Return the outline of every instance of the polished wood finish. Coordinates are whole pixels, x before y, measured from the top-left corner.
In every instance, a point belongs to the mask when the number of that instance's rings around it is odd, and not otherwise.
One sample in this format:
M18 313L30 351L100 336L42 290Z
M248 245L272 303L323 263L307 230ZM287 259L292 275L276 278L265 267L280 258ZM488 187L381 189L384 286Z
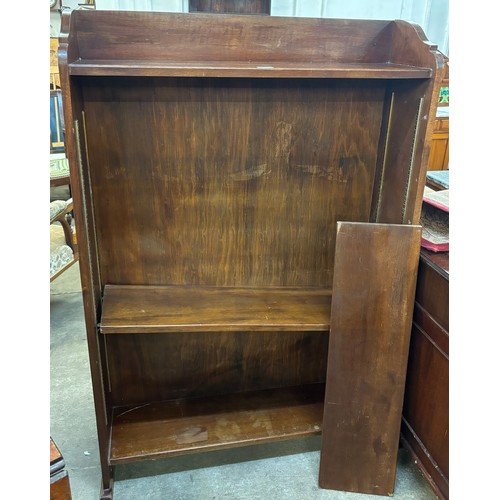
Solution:
M325 382L328 341L328 332L260 332L242 331L238 332L213 332L133 334L105 335L105 344L110 387L109 404L113 406L130 405L172 399L221 395L265 389L270 387L279 388L320 383Z
M336 224L340 220L368 223L414 224L419 221L431 135L427 116L434 116L443 60L417 27L406 22L292 18L266 16L88 11L63 12L59 54L68 150L81 256L80 265L103 483L101 498L111 498L114 468L123 458L132 461L180 452L154 430L149 406L167 411L176 399L191 408L192 399L235 402L239 393L269 394L247 414L238 410L237 420L251 422L263 409L269 414L271 430L281 428L279 439L297 436L289 419L298 412L306 434L318 424L317 417L301 410L301 398L290 400L285 411L274 411L292 386L300 393L326 380L330 295L335 273ZM134 425L120 427L119 409L142 405ZM213 446L248 444L262 439L240 435ZM153 444L142 454L141 434L151 428ZM121 444L136 450L111 456L109 450ZM193 431L183 434L180 420L171 435L195 438ZM371 355L378 359L385 354L371 344ZM204 450L201 440L183 452ZM118 427L123 439L115 442ZM163 307L168 302L178 310Z
M338 222L332 301L331 333L329 347L319 480L320 487L338 490L374 494L393 495L394 488L402 407L421 233L421 226L352 223Z
M147 286L125 286L107 285L104 290L103 305L100 327L101 333L144 333L167 332L260 331L328 331L331 299L331 289L299 287L273 288L274 287L254 288L184 286L157 287Z
M403 414L401 442L412 454L418 466L439 498L448 500L449 496L449 307L449 252L435 253L422 249L420 259L414 315Z
M66 185L70 185L70 176L68 175L69 176L54 178L56 179L50 179L50 187L56 187Z
M59 449L54 442L52 438L50 440L50 467L51 475L55 473L64 468L64 462L63 457Z
M384 96L383 85L360 83L353 88L342 82L228 79L151 79L107 78L84 80L85 129L100 131L87 136L90 165L101 165L91 175L101 281L112 284L234 286L331 286L336 220L340 218L369 221L374 170L367 167L376 163L380 119ZM109 203L110 198L135 201L127 206ZM151 126L158 134L150 134Z
M422 264L419 268L416 295L416 302L424 309L447 331L449 330L449 252L440 252L436 253L422 248L421 253L421 260Z
M398 22L293 18L283 18L271 16L244 16L228 15L221 17L208 14L167 14L155 12L99 11L90 17L78 15L73 17L71 30L77 34L73 46L73 53L67 61L70 75L184 76L247 76L268 78L281 76L289 77L390 78L431 78L433 71L427 66L419 66L414 50L405 62L392 47L393 37L400 37ZM136 22L148 25L148 37L137 37L135 33ZM411 32L404 35L407 43L411 38ZM238 37L238 43L234 44L234 37ZM344 43L349 37L349 44Z
M270 64L267 60L248 63L236 61L166 62L161 61L153 63L136 60L105 60L88 59L74 62L70 67L71 75L92 76L120 76L124 74L128 76L156 76L203 77L300 78L359 78L396 79L430 78L430 71L425 68L416 68L387 63L319 63L278 62Z
M246 393L240 393L215 397L184 400L175 400L159 403L153 403L133 408L115 408L113 418L113 430L110 457L110 463L116 464L153 458L159 458L197 451L207 451L277 441L292 437L305 437L321 433L324 388L322 384L310 386Z
M431 151L429 159L428 170L445 170L449 168L449 117L437 117L434 122L434 130L432 138L432 142Z
M271 0L189 0L189 12L200 12L223 13L250 14L270 14Z
M50 489L50 500L72 500L69 478L67 471L60 471L62 472L51 478Z
M68 474L65 468L65 463L62 455L59 449L51 438L50 441L50 500L71 500L72 497Z

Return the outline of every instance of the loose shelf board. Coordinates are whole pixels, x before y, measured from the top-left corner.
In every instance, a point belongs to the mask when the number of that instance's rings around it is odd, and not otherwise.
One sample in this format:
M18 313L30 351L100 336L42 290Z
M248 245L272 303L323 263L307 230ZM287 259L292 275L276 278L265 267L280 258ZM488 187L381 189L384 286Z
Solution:
M394 493L401 418L420 247L421 227L416 225L372 224L338 222L335 270L332 291L332 310L323 424L323 438L320 463L319 482L321 487L345 491L390 495Z

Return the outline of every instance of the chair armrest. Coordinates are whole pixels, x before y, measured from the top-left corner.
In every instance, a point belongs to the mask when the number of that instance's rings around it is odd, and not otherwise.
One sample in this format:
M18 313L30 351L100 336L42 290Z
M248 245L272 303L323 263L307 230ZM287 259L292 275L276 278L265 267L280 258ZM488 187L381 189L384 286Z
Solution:
M50 203L50 224L63 218L73 210L73 202L72 197L66 201L62 200L56 200Z
M71 213L73 209L73 202L72 197L66 201L60 200L56 200L50 203L50 225L56 222L60 223L64 231L66 243L71 249L74 253L75 250L73 242L73 237L71 227L71 222L72 218Z

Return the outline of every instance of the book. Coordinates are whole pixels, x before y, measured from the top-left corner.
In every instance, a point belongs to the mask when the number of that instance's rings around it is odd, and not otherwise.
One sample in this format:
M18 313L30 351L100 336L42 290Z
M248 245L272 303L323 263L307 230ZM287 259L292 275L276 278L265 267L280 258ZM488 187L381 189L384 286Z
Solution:
M449 251L449 190L434 191L426 187L424 193L421 216L422 234L421 245L422 247L435 252L440 252Z

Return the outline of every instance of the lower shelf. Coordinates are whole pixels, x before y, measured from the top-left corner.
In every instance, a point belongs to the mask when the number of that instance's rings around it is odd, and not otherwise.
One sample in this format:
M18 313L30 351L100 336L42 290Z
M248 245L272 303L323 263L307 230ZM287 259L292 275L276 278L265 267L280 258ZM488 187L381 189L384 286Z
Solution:
M249 445L320 434L323 415L324 383L298 387L284 388L188 400L175 400L157 403L151 403L131 408L115 408L113 414L109 464L113 465L202 451L207 451Z

